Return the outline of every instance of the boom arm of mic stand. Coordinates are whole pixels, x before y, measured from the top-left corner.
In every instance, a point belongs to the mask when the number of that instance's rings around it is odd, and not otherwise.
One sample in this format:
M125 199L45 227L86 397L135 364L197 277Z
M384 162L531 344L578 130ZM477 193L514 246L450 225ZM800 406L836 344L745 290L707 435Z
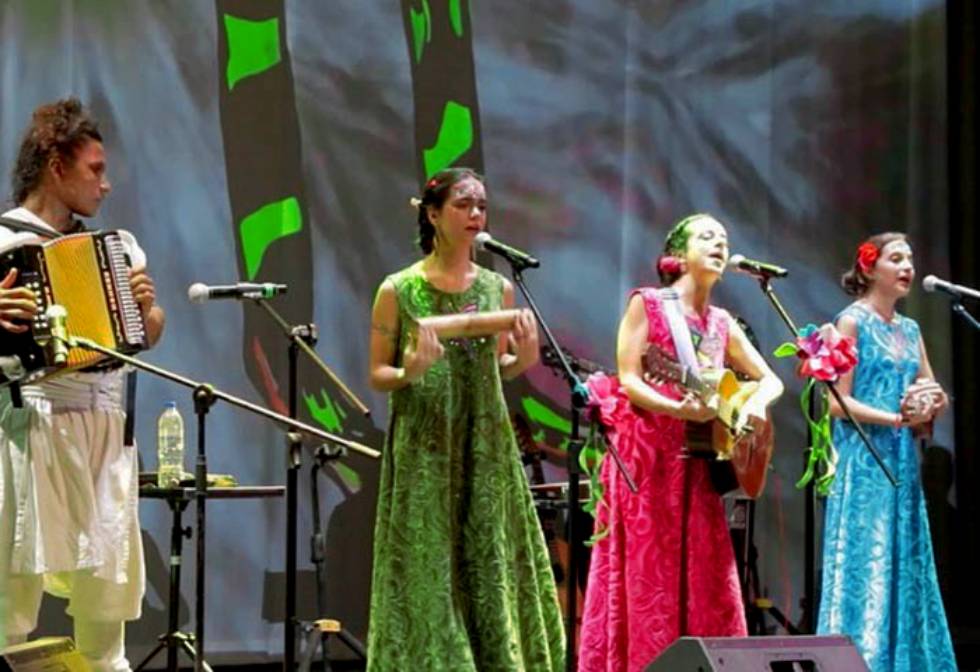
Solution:
M567 455L568 485L567 501L568 519L568 541L569 549L566 609L566 672L574 672L576 659L577 597L579 569L578 554L577 523L579 512L579 467L578 460L582 444L580 436L580 421L581 409L588 403L589 391L575 373L546 323L523 280L521 267L515 264L511 269L514 280L543 331L546 339L556 352L571 393L571 432ZM632 483L624 464L617 456L616 465L622 470L627 482Z
M267 301L260 297L254 297L253 301L264 309L278 325L286 336L301 350L306 353L317 366L338 388L361 414L365 416L370 416L370 409L340 379L319 356L306 340L297 334L293 328Z
M561 369L571 390L573 408L579 409L585 406L589 398L588 388L581 382L568 360L563 349L559 345L547 324L544 320L525 283L520 268L515 265L512 270L514 280L528 304L538 323L541 327L547 341L555 353L561 365ZM610 441L605 441L609 451L632 493L637 493L638 489L628 471L625 464L614 445Z
M952 309L956 314L960 316L976 330L980 331L980 323L965 307L961 302L956 301L952 303Z
M222 391L214 387L177 374L165 369L122 354L83 337L69 337L68 342L69 346L95 351L114 359L192 389L196 389L206 385L213 397L224 401L234 406L247 410L302 433L342 445L354 451L372 458L380 458L380 452L364 445L327 432Z
M868 450L893 487L897 487L898 483L896 478L872 443L862 425L856 420L834 384L828 380L823 382L834 397L847 419L851 422L865 446ZM759 278L760 287L795 338L799 336L799 332L795 324L782 305L775 293L768 278Z

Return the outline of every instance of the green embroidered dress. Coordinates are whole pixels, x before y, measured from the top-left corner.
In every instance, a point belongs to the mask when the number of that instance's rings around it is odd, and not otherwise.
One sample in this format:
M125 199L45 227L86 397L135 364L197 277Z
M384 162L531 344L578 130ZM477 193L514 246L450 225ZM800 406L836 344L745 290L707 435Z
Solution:
M419 381L391 393L389 429L382 461L374 545L374 561L368 649L368 672L414 670L557 671L564 668L564 636L554 580L503 396L497 358L496 337L444 341L446 352ZM459 293L441 292L426 281L417 264L389 277L396 289L401 330L397 351L403 350L412 317L501 309L504 282L502 276L481 267L471 288Z

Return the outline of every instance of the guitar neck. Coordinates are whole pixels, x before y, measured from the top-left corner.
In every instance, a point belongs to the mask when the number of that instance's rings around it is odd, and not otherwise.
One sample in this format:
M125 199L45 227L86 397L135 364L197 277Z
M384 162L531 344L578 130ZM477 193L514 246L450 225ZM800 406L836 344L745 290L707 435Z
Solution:
M643 364L645 372L653 378L673 382L692 392L700 398L706 401L712 398L716 392L715 387L710 381L705 379L697 370L686 367L681 364L673 357L665 352L659 347L651 345L643 355Z

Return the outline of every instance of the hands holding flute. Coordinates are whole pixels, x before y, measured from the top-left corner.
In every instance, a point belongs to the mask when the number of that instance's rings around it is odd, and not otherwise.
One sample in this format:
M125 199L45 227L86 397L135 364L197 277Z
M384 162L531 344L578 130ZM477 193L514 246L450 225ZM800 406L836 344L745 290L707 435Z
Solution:
M419 324L414 336L404 350L403 357L404 380L409 383L413 383L420 379L432 365L436 361L444 354L445 349L438 339L437 331L432 327Z
M500 356L501 375L506 379L510 379L520 374L538 361L540 354L538 331L534 316L529 309L519 309L513 326L508 335L508 351Z
M403 353L404 380L410 383L418 380L444 354L445 348L439 341L440 336L444 338L489 336L501 332L506 332L506 339L502 339L501 350L499 355L501 372L505 378L513 378L535 363L539 357L539 345L537 327L532 312L527 309L510 309L499 311L419 318L412 340Z

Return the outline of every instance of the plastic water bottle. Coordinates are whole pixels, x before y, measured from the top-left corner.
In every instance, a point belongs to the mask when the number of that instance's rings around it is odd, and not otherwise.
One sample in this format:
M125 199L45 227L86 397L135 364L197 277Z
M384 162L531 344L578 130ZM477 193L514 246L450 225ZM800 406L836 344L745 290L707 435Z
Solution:
M168 401L158 420L158 486L163 488L177 487L183 477L184 437L183 421L174 401Z

